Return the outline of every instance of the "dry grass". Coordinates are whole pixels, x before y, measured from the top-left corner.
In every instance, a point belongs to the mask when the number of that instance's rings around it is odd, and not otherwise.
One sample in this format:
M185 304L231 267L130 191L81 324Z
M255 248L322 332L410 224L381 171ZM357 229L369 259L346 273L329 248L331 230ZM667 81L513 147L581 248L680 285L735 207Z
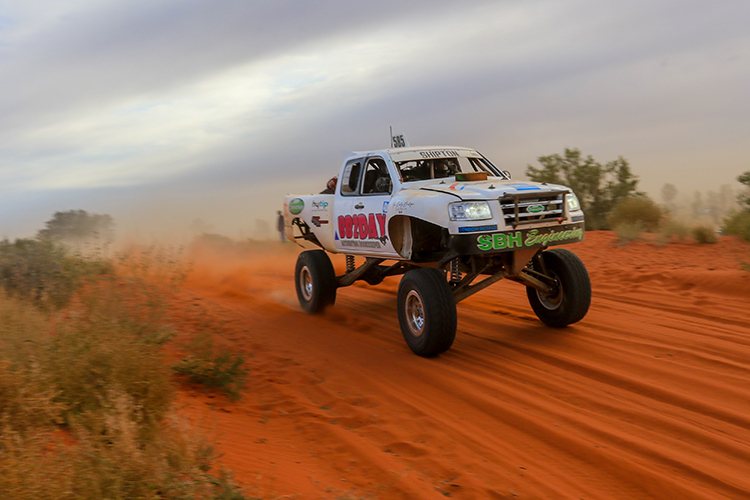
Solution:
M160 345L169 338L165 317L165 296L179 280L179 266L150 261L141 253L135 266L126 258L117 263L121 273L80 281L61 312L53 312L34 297L16 293L14 298L0 294L0 496L3 500L58 499L217 499L240 500L245 498L225 471L213 471L214 451L176 418L171 406L174 395L170 369L160 353ZM151 280L154 275L164 280Z

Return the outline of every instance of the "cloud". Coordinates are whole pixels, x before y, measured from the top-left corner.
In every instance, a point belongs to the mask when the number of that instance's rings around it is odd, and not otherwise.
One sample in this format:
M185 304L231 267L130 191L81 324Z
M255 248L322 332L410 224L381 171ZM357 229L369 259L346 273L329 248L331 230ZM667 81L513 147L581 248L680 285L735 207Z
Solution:
M389 125L408 136L412 144L441 143L475 146L519 177L534 157L576 146L604 161L625 155L650 191L678 178L697 187L707 162L721 163L712 179L729 183L746 162L740 145L748 133L749 37L745 25L750 6L731 1L705 2L676 0L620 2L581 0L562 3L550 1L398 2L289 1L267 2L77 2L13 3L0 20L0 166L0 211L13 199L35 214L59 202L61 209L95 207L117 210L117 206L159 206L159 194L192 211L195 199L208 192L215 205L223 198L236 204L243 191L260 201L253 211L274 213L273 199L304 178L313 190L337 170L343 151L375 149L387 145ZM230 208L214 210L217 218L231 219ZM1 226L11 219L6 209Z

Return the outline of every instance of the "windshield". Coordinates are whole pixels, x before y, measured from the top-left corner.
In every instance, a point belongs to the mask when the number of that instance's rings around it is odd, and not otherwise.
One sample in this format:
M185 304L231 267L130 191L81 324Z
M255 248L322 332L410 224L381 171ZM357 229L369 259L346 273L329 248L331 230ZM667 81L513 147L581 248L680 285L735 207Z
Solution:
M415 181L453 177L457 173L486 172L488 176L505 177L496 168L483 158L467 157L454 157L452 158L422 159L397 162L396 165L403 182L411 182Z

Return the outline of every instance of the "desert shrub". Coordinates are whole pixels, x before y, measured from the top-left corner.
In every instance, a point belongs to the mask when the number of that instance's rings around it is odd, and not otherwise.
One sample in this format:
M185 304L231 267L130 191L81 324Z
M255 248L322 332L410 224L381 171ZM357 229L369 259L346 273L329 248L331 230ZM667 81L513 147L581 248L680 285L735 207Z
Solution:
M43 312L28 302L7 296L7 294L0 288L0 357L14 362L27 360L30 355L30 350L36 349L36 344L44 339L43 333L47 327L47 320Z
M691 232L693 237L697 243L702 244L714 244L718 242L716 232L713 228L704 225L700 225L693 228Z
M10 294L34 301L38 306L57 308L65 306L85 278L104 274L112 270L107 263L100 260L88 259L78 255L71 255L66 248L47 240L18 239L13 242L6 240L0 242L0 285Z
M52 498L62 500L98 500L102 499L123 500L139 499L148 500L218 500L223 499L246 500L239 489L234 485L228 472L221 469L214 471L215 454L213 448L195 437L195 432L176 419L171 418L163 420L159 433L146 440L139 437L138 426L131 418L133 401L121 394L110 397L112 405L97 414L97 420L90 426L72 426L67 438L63 439L59 434L41 432L31 438L22 438L18 434L0 437L0 496L5 500L36 500L40 498Z
M66 309L49 316L18 298L0 294L0 498L7 500L50 498L65 500L128 499L241 500L245 498L232 482L228 472L214 469L214 451L176 420L170 410L174 395L170 371L159 352L159 343L153 341L154 334L163 328L162 303L156 300L157 288L148 288L146 281L131 277L111 278L85 284Z
M615 226L613 230L618 239L618 243L621 245L627 245L628 243L638 241L641 237L643 233L643 226L639 223L621 223Z
M29 367L14 365L9 361L0 359L0 436L4 436L11 432L25 435L31 430L36 429L59 422L64 409L64 405L55 401L56 392L47 385L47 378L38 366L33 365Z
M54 400L56 393L50 383L43 366L40 365L37 354L43 348L44 337L43 332L47 325L46 320L36 308L22 301L8 297L0 289L0 436L10 433L22 433L59 421L65 406Z
M743 210L736 212L730 213L723 221L722 231L726 234L733 235L737 235L745 241L750 241L750 210Z
M653 232L658 229L663 215L663 211L654 201L644 196L623 198L613 208L608 219L610 226L614 228L625 225L633 225L637 224L641 226L642 231Z
M187 376L190 381L211 387L220 388L230 399L239 399L241 390L249 373L244 366L244 358L239 355L235 355L227 350L216 347L210 335L202 333L193 338L189 346L190 354L174 366L174 370L179 374Z
M50 341L41 358L49 374L50 381L58 392L56 400L66 405L65 420L69 423L75 418L88 420L90 414L95 414L111 403L110 398L113 389L117 389L134 401L132 418L139 423L144 432L150 432L169 408L173 397L169 372L158 349L153 345L142 341L124 325L115 322L108 324L97 317L78 320L59 329Z
M690 233L690 228L684 223L670 217L669 219L665 220L661 226L659 233L664 236L667 240L674 237L681 241L687 238Z

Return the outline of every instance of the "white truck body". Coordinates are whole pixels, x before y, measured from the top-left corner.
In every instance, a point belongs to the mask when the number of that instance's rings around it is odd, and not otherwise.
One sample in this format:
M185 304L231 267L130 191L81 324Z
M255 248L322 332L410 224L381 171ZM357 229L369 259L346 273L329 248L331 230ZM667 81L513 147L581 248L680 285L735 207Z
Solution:
M420 249L412 228L414 221L423 221L446 231L449 239L442 244L459 248L464 252L492 253L575 242L583 239L583 215L574 194L564 186L512 181L508 174L497 169L475 149L439 146L398 148L355 154L344 161L334 194L287 195L284 205L286 236L307 248L321 247L330 252L410 261ZM482 180L461 180L462 174L439 177L432 171L431 178L413 180L404 177L405 168L415 163L447 160L465 164L463 175L474 164L486 169L487 177ZM463 201L477 201L488 202L489 216L461 220L451 216L449 205ZM376 190L366 186L366 175L360 174L372 164L387 169L391 189ZM300 228L308 227L314 237L304 237ZM441 248L429 248L428 254L437 255Z
M419 356L436 356L450 349L455 338L457 325L457 303L503 278L525 285L530 305L538 317L550 327L564 327L582 319L590 308L591 286L584 264L570 251L546 247L580 241L584 238L584 216L577 199L568 187L541 183L512 181L508 172L499 170L474 149L455 147L408 147L402 137L389 149L355 154L345 160L336 184L332 179L323 194L287 196L283 205L286 237L309 249L300 253L295 268L295 285L301 308L314 315L335 304L337 290L362 279L373 286L390 276L402 275L396 301L400 327L408 347ZM326 252L346 254L346 272L338 277ZM355 266L355 256L365 257L363 265Z

